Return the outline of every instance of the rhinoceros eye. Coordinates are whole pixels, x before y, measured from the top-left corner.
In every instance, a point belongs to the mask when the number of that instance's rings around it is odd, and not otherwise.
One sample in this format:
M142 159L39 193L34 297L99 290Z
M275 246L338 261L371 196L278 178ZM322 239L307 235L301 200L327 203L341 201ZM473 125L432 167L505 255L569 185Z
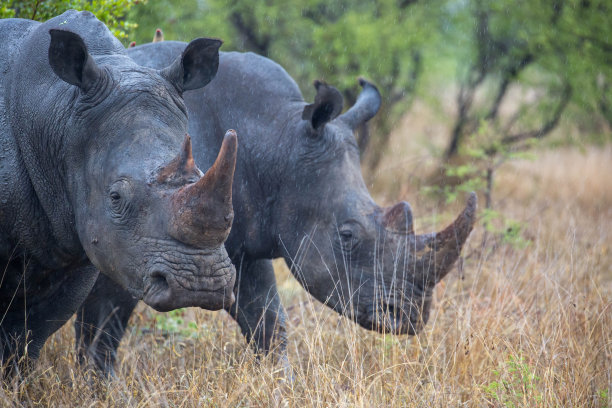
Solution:
M118 215L122 213L124 208L122 197L120 193L116 191L111 191L109 195L110 201L110 205L112 212L116 215Z
M343 241L351 241L353 237L353 235L352 231L348 230L342 230L344 231L340 231L340 235Z
M359 242L358 235L358 225L352 222L349 222L342 225L338 228L338 239L341 249L345 252L349 252L353 250L357 246Z
M129 213L132 190L130 182L122 179L116 182L109 188L108 195L110 212L112 217L115 221L121 221Z

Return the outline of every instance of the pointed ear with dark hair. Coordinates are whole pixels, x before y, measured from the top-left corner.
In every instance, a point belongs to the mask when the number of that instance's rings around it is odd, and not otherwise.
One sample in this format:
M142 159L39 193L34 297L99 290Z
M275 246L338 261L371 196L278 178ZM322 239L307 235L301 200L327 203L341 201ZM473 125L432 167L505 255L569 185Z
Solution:
M360 125L368 121L377 113L380 108L382 100L380 93L375 85L362 78L359 78L359 85L363 88L357 99L356 103L342 115L341 115L339 119L347 124L350 128L354 130Z
M222 40L207 38L198 38L189 43L181 55L169 66L161 70L160 74L169 81L174 84L177 89L184 91L201 88L208 84L214 77L217 72L219 61L219 49L222 44Z
M88 52L87 48L83 40L78 34L65 30L52 29L49 31L51 38L49 49L49 63L56 75L64 81L72 85L78 86L83 92L87 92L98 80L102 72Z
M343 104L343 98L339 91L334 87L326 84L326 83L315 79L314 84L317 91L314 103L306 106L302 114L302 119L310 122L313 129L317 130L323 127L324 125L338 116L342 110Z

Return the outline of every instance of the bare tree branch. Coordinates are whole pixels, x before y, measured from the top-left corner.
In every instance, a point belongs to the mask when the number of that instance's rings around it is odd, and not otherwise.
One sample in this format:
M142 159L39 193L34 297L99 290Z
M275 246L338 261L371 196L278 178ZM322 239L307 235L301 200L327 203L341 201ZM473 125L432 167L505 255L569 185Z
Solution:
M37 0L35 4L32 16L29 18L32 20L34 20L36 16L38 9L38 8L40 4L43 0Z
M268 57L271 40L270 36L265 35L260 38L257 36L256 27L254 27L254 23L245 21L245 18L238 12L233 12L230 16L230 20L245 42L247 48L263 56Z
M544 137L548 134L558 125L561 115L567 106L572 94L572 89L569 83L565 83L560 100L551 118L543 124L540 128L507 136L501 139L501 143L505 145L511 145L529 139L540 139Z
M485 72L481 71L479 76L472 80L467 84L462 84L457 96L458 116L452 131L450 143L445 155L447 160L457 154L461 142L466 133L465 129L470 121L469 116L469 112L472 106L474 95L478 86L483 82L486 76Z
M486 120L492 120L497 116L499 108L506 94L509 84L517 77L519 73L527 67L530 63L534 61L534 57L531 53L527 53L524 57L519 60L516 64L508 69L504 70L504 74L492 106L489 112L485 117Z

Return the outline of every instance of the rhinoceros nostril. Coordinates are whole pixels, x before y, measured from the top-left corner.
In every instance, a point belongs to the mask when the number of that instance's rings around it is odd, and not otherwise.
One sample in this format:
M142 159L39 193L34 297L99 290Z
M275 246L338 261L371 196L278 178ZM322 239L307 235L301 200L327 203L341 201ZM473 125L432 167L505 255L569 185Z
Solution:
M154 271L151 275L151 285L161 292L166 290L169 288L169 284L166 277L165 276L162 272L158 271Z
M384 307L384 317L385 321L384 326L386 327L386 331L392 333L397 334L401 334L404 321L403 311L401 307L397 307L392 304L386 304Z
M398 317L397 315L395 306L391 305L392 304L387 304L385 307L385 312L386 318L390 320L391 323L393 323L396 319Z

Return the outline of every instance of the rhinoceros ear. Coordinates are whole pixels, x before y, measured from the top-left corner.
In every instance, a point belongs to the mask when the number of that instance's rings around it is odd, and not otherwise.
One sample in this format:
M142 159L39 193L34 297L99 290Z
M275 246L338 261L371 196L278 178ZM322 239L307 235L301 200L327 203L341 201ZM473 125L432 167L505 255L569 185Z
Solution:
M363 89L358 98L355 104L342 115L341 115L339 120L341 120L347 124L351 129L356 129L361 124L371 119L379 111L381 104L381 96L376 86L362 78L359 78L359 84Z
M77 86L86 93L94 85L102 74L102 72L88 53L87 48L82 38L78 35L72 32L65 30L51 29L50 32L51 39L49 49L49 64L57 76L69 84Z
M160 74L176 86L180 92L196 89L203 87L213 79L217 72L219 61L219 49L222 44L222 40L207 38L198 38L189 43L181 55L169 66L161 70Z
M319 80L315 80L314 85L317 91L314 103L306 106L302 114L302 119L310 121L312 128L315 130L321 129L324 125L338 116L342 110L343 104L343 97L337 89Z

